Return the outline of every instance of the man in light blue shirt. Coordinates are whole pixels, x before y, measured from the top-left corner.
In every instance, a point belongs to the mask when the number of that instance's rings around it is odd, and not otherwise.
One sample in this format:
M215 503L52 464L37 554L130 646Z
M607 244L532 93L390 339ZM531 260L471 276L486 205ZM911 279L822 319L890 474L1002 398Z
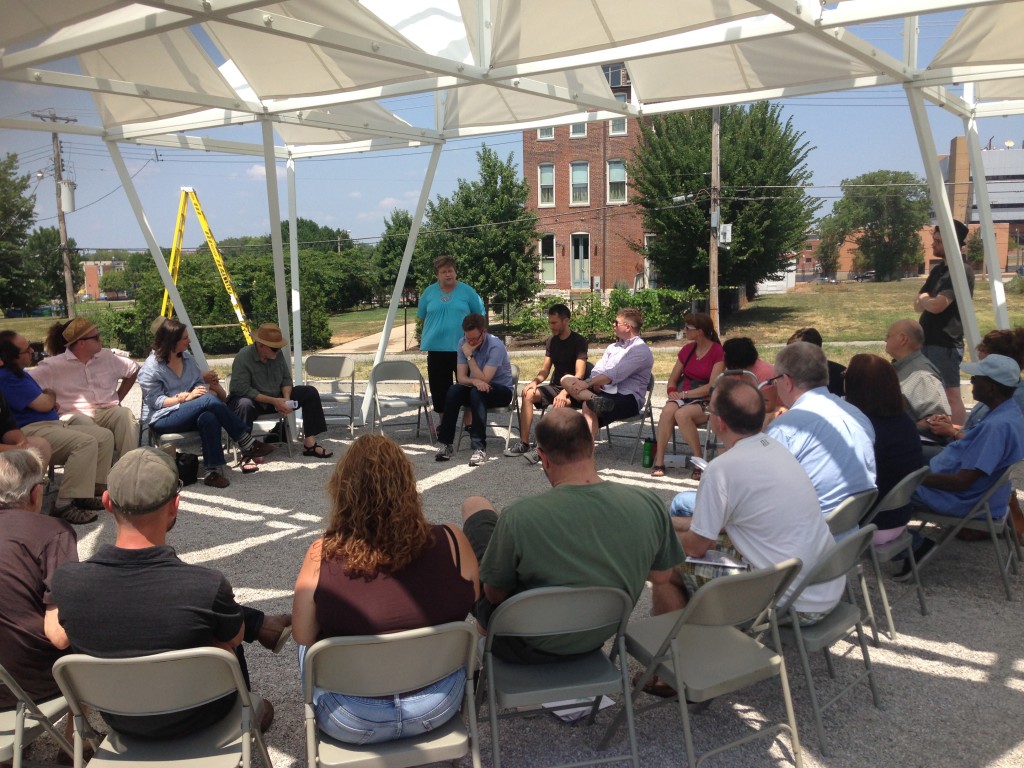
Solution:
M775 360L775 383L779 399L789 410L769 424L767 433L787 447L801 464L815 488L823 514L827 515L850 495L875 488L876 472L873 443L874 431L869 419L858 409L828 391L828 370L826 358L821 348L806 342L796 342L781 349Z
M440 445L435 456L435 461L449 461L454 454L453 443L460 408L466 406L472 414L472 422L469 427L473 451L469 463L472 467L486 462L486 425L487 409L508 405L514 396L514 381L506 348L500 339L488 333L487 319L482 315L473 313L466 316L462 323L464 334L457 349L457 382L448 390L441 422L437 432Z

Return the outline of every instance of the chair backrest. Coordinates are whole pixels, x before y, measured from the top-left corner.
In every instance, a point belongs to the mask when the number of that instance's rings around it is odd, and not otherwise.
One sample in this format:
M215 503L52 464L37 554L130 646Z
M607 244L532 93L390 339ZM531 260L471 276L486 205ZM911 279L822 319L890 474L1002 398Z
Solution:
M784 605L780 606L780 612L784 612L793 606L804 590L809 587L831 581L846 575L858 562L871 544L872 536L877 529L875 525L869 524L839 542L809 570L806 577L801 583L788 597Z
M325 379L354 379L355 367L354 357L341 355L310 355L305 362L305 371L308 376Z
M782 562L765 568L714 578L697 591L681 614L678 626L689 624L709 626L738 626L754 621L767 609L774 606L784 594L801 569L802 563L798 558L790 558Z
M924 477L931 469L927 466L923 466L904 477L883 497L873 506L866 517L862 518L863 525L870 524L879 512L898 509L908 504L914 492L920 484Z
M506 600L495 610L488 623L487 648L491 647L494 638L500 635L530 637L571 634L615 625L620 633L624 630L633 606L631 597L621 590L608 587L545 587L524 591Z
M81 715L83 703L104 712L122 715L148 715L174 712L208 703L236 691L245 707L252 704L235 654L219 648L203 647L171 651L147 656L115 659L102 659L82 654L74 654L62 657L54 664L53 673L74 715Z
M1005 468L998 478L979 500L975 505L967 516L972 517L987 504L995 492L1010 481L1010 476L1015 467L1019 464L1024 464L1024 460L1020 462L1016 462Z
M380 382L389 381L408 381L423 384L422 376L419 370L410 360L386 360L378 363L373 367L370 376L370 382L375 385Z
M314 687L354 696L387 696L425 687L447 676L460 667L464 667L470 677L475 669L478 634L472 624L462 621L383 635L324 638L309 648L304 661L303 688L304 700L310 704Z
M514 394L518 394L518 388L520 373L520 367L514 363L510 364L512 379L513 377L513 384L511 388Z
M825 518L831 532L834 536L845 533L857 527L862 519L868 514L877 497L877 489L870 489L850 495L846 498L831 512Z

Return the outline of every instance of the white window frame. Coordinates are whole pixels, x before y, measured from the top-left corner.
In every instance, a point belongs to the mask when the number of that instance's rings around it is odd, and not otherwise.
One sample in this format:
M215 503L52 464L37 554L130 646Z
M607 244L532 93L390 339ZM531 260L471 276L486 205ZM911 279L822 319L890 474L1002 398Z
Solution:
M555 284L557 281L557 248L558 244L554 233L548 233L541 236L537 242L539 270L541 282L548 284ZM550 257L545 257L543 250L543 241L550 236L552 245ZM551 266L551 275L549 280L544 276L545 266L545 262L550 262Z
M590 206L590 185L589 162L585 161L576 161L570 163L570 172L569 177L570 185L569 196L570 206ZM578 166L582 166L586 171L586 195L585 200L576 200L574 176L573 170Z
M553 141L555 137L554 134L554 126L547 126L545 127L541 127L537 129L537 141ZM547 135L545 135L541 132L546 132L551 132Z
M618 136L627 135L627 119L624 115L623 117L615 118L609 120L609 136ZM622 93L616 93L614 98L621 103L627 103L626 94Z
M585 138L587 135L587 122L581 122L579 123L574 123L570 124L569 135L571 139L580 138ZM578 132L581 128L582 132Z
M555 164L551 163L540 163L537 170L538 176L538 193L537 202L538 208L556 207L556 173ZM542 168L551 168L551 181L550 185L543 184ZM550 202L545 202L543 198L545 188L550 188L550 192L551 198Z
M609 205L621 205L628 203L628 178L626 174L626 160L618 158L606 161L606 200ZM623 188L621 199L613 199L611 190L612 186L611 171L611 167L613 163L621 164L622 168L623 178L622 184Z

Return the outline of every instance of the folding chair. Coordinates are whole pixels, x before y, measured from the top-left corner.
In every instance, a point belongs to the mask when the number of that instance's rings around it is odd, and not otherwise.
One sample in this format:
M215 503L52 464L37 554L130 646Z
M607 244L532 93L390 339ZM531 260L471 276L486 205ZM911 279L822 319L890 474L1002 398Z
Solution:
M473 678L479 636L474 626L464 621L384 635L329 638L315 643L306 654L303 672L303 692L308 768L331 768L335 766L361 766L365 768L402 768L440 761L457 760L470 751L474 768L480 768L480 763ZM469 720L468 733L461 716L455 716L441 727L417 737L361 746L339 742L326 735L317 727L313 703L313 687L358 696L386 696L427 686L447 676L460 667L464 667L467 675L463 713Z
M505 449L507 449L511 438L513 427L518 431L519 427L519 380L520 370L518 365L511 363L511 371L513 379L512 391L514 396L508 405L495 407L486 409L488 415L509 413L509 420L505 440ZM460 427L455 449L459 450L463 436L466 431L464 419L459 419ZM463 407L464 413L467 408Z
M1016 575L1021 557L1021 549L1012 517L1009 513L998 519L993 519L989 502L995 491L1008 483L1010 475L1016 464L1008 466L991 487L968 512L964 517L945 515L919 508L915 510L914 517L926 525L931 524L944 530L932 549L917 562L918 571L931 561L946 544L962 529L988 532L993 545L996 566L1002 580L1007 599L1012 601L1012 593L1007 571L1012 570ZM1007 554L1004 560L998 537L1005 534L1007 530Z
M355 417L355 363L353 357L341 355L311 355L305 359L305 371L308 384L316 386L320 393L320 399L325 408L325 414L328 423L339 423L344 420L348 423L350 435L354 435ZM308 381L309 377L330 381ZM320 387L327 387L329 391L323 391ZM344 407L347 403L347 414Z
M67 755L73 757L74 749L57 729L54 724L68 712L68 705L64 698L59 696L49 700L36 703L31 700L13 677L0 664L0 683L8 688L17 700L15 707L0 710L0 763L12 761L13 768L22 768L22 751L45 732L50 734Z
M629 760L635 768L639 768L639 763L625 652L624 632L633 606L633 600L624 591L606 587L549 587L530 590L514 595L499 606L488 622L481 690L486 687L494 768L501 768L501 759L498 726L498 719L527 713L512 712L499 714L499 709L533 707L546 702L594 698L587 724L594 722L603 694L622 694L628 731L629 754L571 763L576 766ZM595 630L606 627L615 631L612 651L608 656L599 648L584 656L543 664L521 664L504 661L493 654L493 643L497 637L543 637Z
M886 589L879 562L889 562L904 551L909 559L919 601L921 615L927 615L928 611L913 551L913 539L909 532L905 529L897 538L882 545L873 545L868 551L871 559L882 604L888 627L888 636L890 640L896 641L896 634ZM870 509L867 515L863 517L861 523L865 525L871 524L879 513L903 507L910 503L911 496L930 469L925 466L907 475ZM876 647L879 646L877 624L869 593L865 593L866 620L871 627Z
M640 420L635 437L633 450L631 454L631 465L635 462L637 451L641 443L644 424L649 420L652 436L652 440L656 440L656 424L653 416L652 395L655 384L655 378L652 370L647 387L645 400L636 415L622 419L613 423L626 423ZM611 445L612 437L609 423L605 427L608 444Z
M810 570L805 579L779 609L789 622L780 628L781 640L797 645L812 707L819 744L823 754L827 755L827 747L821 713L863 680L867 678L875 707L881 707L862 624L860 607L852 602L840 600L834 608L816 624L801 626L794 604L808 587L827 582L849 574L858 565L858 561L870 546L876 526L868 525L842 540ZM830 678L835 678L835 669L829 648L844 637L856 630L862 653L865 670L827 702L819 706L808 654L823 651Z
M801 768L802 755L784 659L781 654L767 647L740 628L753 622L768 623L776 648L780 647L775 607L801 569L800 559L792 558L768 568L715 578L698 590L684 609L629 624L626 637L627 651L646 668L634 684L630 698L635 702L644 687L655 675L672 683L678 695L637 711L643 711L677 701L680 709L688 766L694 768L707 758L755 739L782 731L790 733L795 766ZM694 748L688 703L704 703L774 676L779 677L786 714L786 722L765 727L708 751L698 758ZM614 733L621 720L621 713L607 729L606 740Z
M384 425L382 408L405 409L417 408L416 434L419 438L421 418L425 417L430 431L432 445L434 428L429 411L430 404L425 383L419 370L412 362L405 360L393 360L379 362L370 372L369 387L372 392L372 399L370 412L371 418L370 428L372 433L378 426L382 435ZM380 384L399 382L416 385L416 394L380 396ZM409 426L412 422L399 422L391 421L390 426Z
M205 647L172 651L141 657L114 659L102 659L80 654L60 657L52 671L75 720L74 756L76 768L84 767L83 749L86 739L98 744L95 755L89 762L90 768L153 763L165 768L176 765L215 768L219 766L249 768L253 741L257 746L263 765L268 768L272 765L259 729L258 707L261 700L247 690L236 656L224 649ZM86 705L101 712L129 716L168 714L208 703L234 692L238 695L234 708L221 720L193 734L179 738L163 740L138 739L111 731L102 742L91 729L83 709Z
M704 442L702 446L702 454L705 459L709 461L713 458L718 448L717 440L711 427L709 419L703 427L704 431ZM760 389L760 385L756 376L753 372L745 369L727 369L720 374L715 380L714 385L725 376L738 376L749 377L753 385ZM678 454L677 431L674 427L672 434L673 442L673 452ZM707 399L710 400L710 392Z

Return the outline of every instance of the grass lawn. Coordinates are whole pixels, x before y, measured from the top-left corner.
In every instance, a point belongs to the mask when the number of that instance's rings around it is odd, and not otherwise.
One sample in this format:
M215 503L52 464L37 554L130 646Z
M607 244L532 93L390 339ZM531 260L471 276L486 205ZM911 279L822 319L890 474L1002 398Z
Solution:
M59 317L30 317L28 318L8 318L1 321L0 330L13 330L24 336L30 341L44 341L49 328L56 322L65 322L67 318Z

